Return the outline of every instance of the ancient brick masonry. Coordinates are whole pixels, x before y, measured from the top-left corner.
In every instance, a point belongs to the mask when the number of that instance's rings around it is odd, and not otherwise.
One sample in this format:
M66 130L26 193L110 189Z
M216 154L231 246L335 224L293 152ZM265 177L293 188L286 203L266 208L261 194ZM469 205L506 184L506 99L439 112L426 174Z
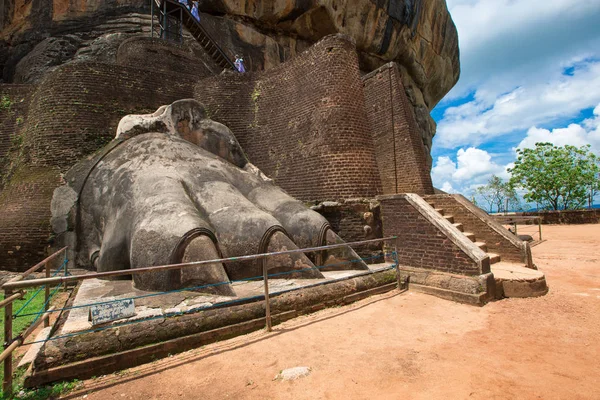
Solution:
M33 86L29 85L7 85L0 85L0 185L0 194L3 182L6 178L4 169L8 162L9 152L10 149L19 145L21 141L22 128L23 128L29 105L29 101Z
M11 258L2 260L1 268L19 269L40 258L48 244L51 192L60 183L60 174L113 138L118 121L126 114L151 112L178 99L194 97L207 106L209 117L230 127L246 152L250 160L292 195L302 200L317 201L374 197L382 193L382 179L387 194L400 190L428 194L431 188L421 141L396 68L390 65L361 81L355 44L348 36L336 35L327 37L289 62L264 72L241 74L231 72L211 77L211 64L194 58L194 53L174 45L169 52L177 61L162 53L166 44L147 38L130 39L117 53L117 64L99 63L74 63L65 65L47 75L31 96L28 115L24 120L23 158L0 198L0 210L14 210L16 214L0 218L0 250ZM357 227L343 229L353 238L362 239L363 221L356 220ZM174 67L178 72L165 72Z
M23 159L0 196L0 252L3 256L0 267L4 269L21 270L45 257L50 235L50 202L53 190L60 184L60 173L64 172L81 158L97 150L100 146L113 138L118 122L123 115L153 111L159 106L179 99L192 97L192 86L178 75L107 64L93 63L80 63L64 66L48 75L33 95L25 123Z
M489 251L501 255L503 261L527 262L527 258L522 249L516 246L505 237L501 235L493 229L485 222L459 203L453 195L434 195L432 196L425 196L426 200L434 202L436 207L444 210L448 215L452 215L463 225L465 230L470 232L474 232L478 240L485 242Z
M64 171L74 164L82 157L95 151L114 137L117 123L125 114L152 112L161 105L170 103L178 99L191 97L191 85L179 75L155 71L151 73L144 69L97 63L80 63L67 65L48 75L34 95L31 104L28 125L27 143L31 145L31 156L33 164L37 166L50 165L59 167Z
M416 193L420 195L433 194L433 187L428 167L427 154L411 105L406 95L396 63L390 63L366 75L362 78L364 86L365 100L369 124L372 130L379 171L381 178L383 194L408 193Z
M464 251L449 240L444 234L428 221L405 199L399 197L390 199L384 197L381 201L381 207L383 215L384 236L398 236L398 256L400 265L463 275L479 275L483 272Z
M337 34L324 39L302 55L285 64L262 73L233 76L229 74L201 81L195 88L195 97L208 106L212 118L230 127L251 160L255 164L293 196L303 200L330 200L361 197L371 198L380 194L381 188L373 144L364 105L364 95L359 74L358 61L352 40Z

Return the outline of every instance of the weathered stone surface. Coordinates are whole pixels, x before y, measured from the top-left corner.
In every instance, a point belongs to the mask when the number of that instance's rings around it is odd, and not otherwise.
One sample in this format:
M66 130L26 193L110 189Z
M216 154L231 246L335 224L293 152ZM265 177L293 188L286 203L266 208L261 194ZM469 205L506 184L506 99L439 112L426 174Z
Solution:
M260 323L252 330L264 328L264 301L257 301L244 304L235 304L229 307L204 310L170 318L145 320L138 323L112 327L96 332L88 332L72 337L65 337L47 342L43 347L40 356L34 361L34 373L39 373L50 368L99 356L141 347L152 343L156 343L201 332L208 332L220 328L258 319ZM271 311L274 316L291 311L296 315L306 314L328 307L351 303L388 286L395 287L396 274L393 269L386 270L325 284L279 294L271 297ZM250 331L236 331L233 325L234 330L217 334L211 341L246 333ZM83 379L89 371L87 368L79 369L77 376ZM207 343L195 343L194 346L202 345ZM186 349L172 349L173 352Z
M233 53L242 53L250 70L268 69L293 57L327 34L339 32L351 36L356 42L361 68L365 72L371 71L390 61L396 61L400 66L401 77L416 117L425 145L430 149L437 125L428 113L456 83L460 74L458 36L444 0L427 1L417 0L395 0L383 5L380 1L360 0L351 2L324 0L308 2L290 0L276 1L237 1L217 0L202 3L203 10L207 13L203 18L203 23L210 28L223 47Z
M413 105L420 128L425 132L424 139L429 148L435 131L435 124L428 113L457 81L460 73L457 32L446 6L445 0L393 0L386 2L371 0L320 0L311 2L300 0L212 0L200 2L202 21L230 57L237 53L242 54L250 70L269 69L294 56L328 34L343 33L353 37L359 51L362 71L368 72L390 61L397 61L401 66L402 80ZM34 1L29 7L20 0L6 0L0 21L0 39L4 40L0 46L0 62L3 66L4 81L31 82L41 78L35 76L44 73L43 65L55 66L68 61L64 56L73 55L73 38L79 42L76 56L91 61L107 61L115 51L113 34L131 36L150 33L149 2L141 0L123 0L116 2L87 1L71 2L66 0ZM16 67L25 56L27 62L15 71ZM64 49L55 48L60 43L64 43ZM50 41L40 48L38 43ZM97 41L101 36L110 40ZM50 43L54 44L52 49L46 49Z
M30 83L35 82L46 73L50 72L67 61L73 58L81 42L80 38L74 35L66 35L59 38L53 37L47 38L35 46L33 50L20 60L15 69L14 81L20 83Z
M281 371L274 379L287 381L300 379L300 378L308 376L311 372L311 367L304 367L295 367L286 369Z
M71 188L60 187L56 191L52 202L53 222L59 241L71 231L77 234L77 265L105 271L205 260L295 249L343 242L330 228L325 218L286 194L249 163L240 145L228 128L207 118L203 106L194 100L183 100L159 108L154 114L125 116L119 124L116 140L93 158L75 166L65 177ZM148 290L164 290L250 278L262 275L262 264L258 261L234 261L205 268L204 266L134 275L135 287ZM313 278L322 276L312 262L317 262L328 270L351 269L369 269L352 249L344 247L323 252L311 260L302 253L277 256L267 261L266 266L273 273L290 272L289 277ZM221 294L229 295L234 292L227 284L212 288ZM78 206L76 219L72 217L74 204Z
M510 298L512 297L521 298L542 296L549 292L544 273L540 271L531 269L523 265L505 262L500 262L493 265L491 269L495 279L498 290L497 298L506 297Z

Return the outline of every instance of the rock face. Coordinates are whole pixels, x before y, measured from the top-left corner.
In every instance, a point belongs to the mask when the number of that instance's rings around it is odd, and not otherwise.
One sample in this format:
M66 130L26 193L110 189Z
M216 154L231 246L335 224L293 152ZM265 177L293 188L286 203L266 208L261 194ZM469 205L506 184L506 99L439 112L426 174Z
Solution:
M331 229L326 219L277 187L247 160L241 147L228 128L207 118L204 107L194 100L182 100L160 108L154 114L127 116L120 121L117 138L91 159L80 162L66 175L67 185L57 188L52 201L52 226L61 244L77 244L71 248L79 266L105 271L206 260L296 249L343 242ZM232 279L245 279L262 275L262 260L232 262L133 275L135 287L145 290L165 290L206 285L221 294L232 295L234 291L225 283ZM350 269L369 269L349 246L322 252L311 260L303 252L272 257L264 262L271 273L288 272L290 277L316 278L323 277L314 264L325 270Z
M200 2L203 23L230 57L237 53L242 55L251 70L268 69L293 57L326 35L337 32L349 35L356 41L362 72L369 72L390 61L397 61L407 94L413 106L425 145L430 148L436 125L428 113L458 80L460 70L457 32L443 0L312 0L210 0ZM0 62L4 82L34 83L59 65L76 60L114 62L116 50L124 40L133 36L150 35L150 2L145 0L124 0L112 1L90 0L73 1L65 0L5 0L0 6ZM193 47L198 45L188 38L186 44Z

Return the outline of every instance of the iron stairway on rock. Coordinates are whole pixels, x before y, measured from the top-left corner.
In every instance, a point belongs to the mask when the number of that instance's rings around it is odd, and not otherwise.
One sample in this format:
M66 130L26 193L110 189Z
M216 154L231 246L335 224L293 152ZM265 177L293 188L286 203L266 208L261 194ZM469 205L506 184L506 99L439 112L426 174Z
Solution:
M183 41L183 28L184 26L219 67L226 69L236 70L235 65L197 19L192 14L190 10L183 4L175 0L152 0L152 36L154 37L156 31L159 38L170 40ZM158 27L155 28L154 16L158 17Z

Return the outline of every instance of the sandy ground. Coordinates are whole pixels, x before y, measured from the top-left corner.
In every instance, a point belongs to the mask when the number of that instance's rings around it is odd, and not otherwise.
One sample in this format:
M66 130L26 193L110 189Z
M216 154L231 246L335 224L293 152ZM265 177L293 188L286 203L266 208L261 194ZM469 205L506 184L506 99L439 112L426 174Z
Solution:
M544 226L545 242L533 248L534 260L547 277L551 292L544 297L532 299L507 299L489 304L482 308L464 305L413 292L399 293L395 291L342 308L330 309L276 326L273 333L259 332L201 348L116 374L86 381L83 388L66 398L107 399L469 399L600 399L600 225ZM273 380L281 370L297 366L311 367L311 374L294 381Z

